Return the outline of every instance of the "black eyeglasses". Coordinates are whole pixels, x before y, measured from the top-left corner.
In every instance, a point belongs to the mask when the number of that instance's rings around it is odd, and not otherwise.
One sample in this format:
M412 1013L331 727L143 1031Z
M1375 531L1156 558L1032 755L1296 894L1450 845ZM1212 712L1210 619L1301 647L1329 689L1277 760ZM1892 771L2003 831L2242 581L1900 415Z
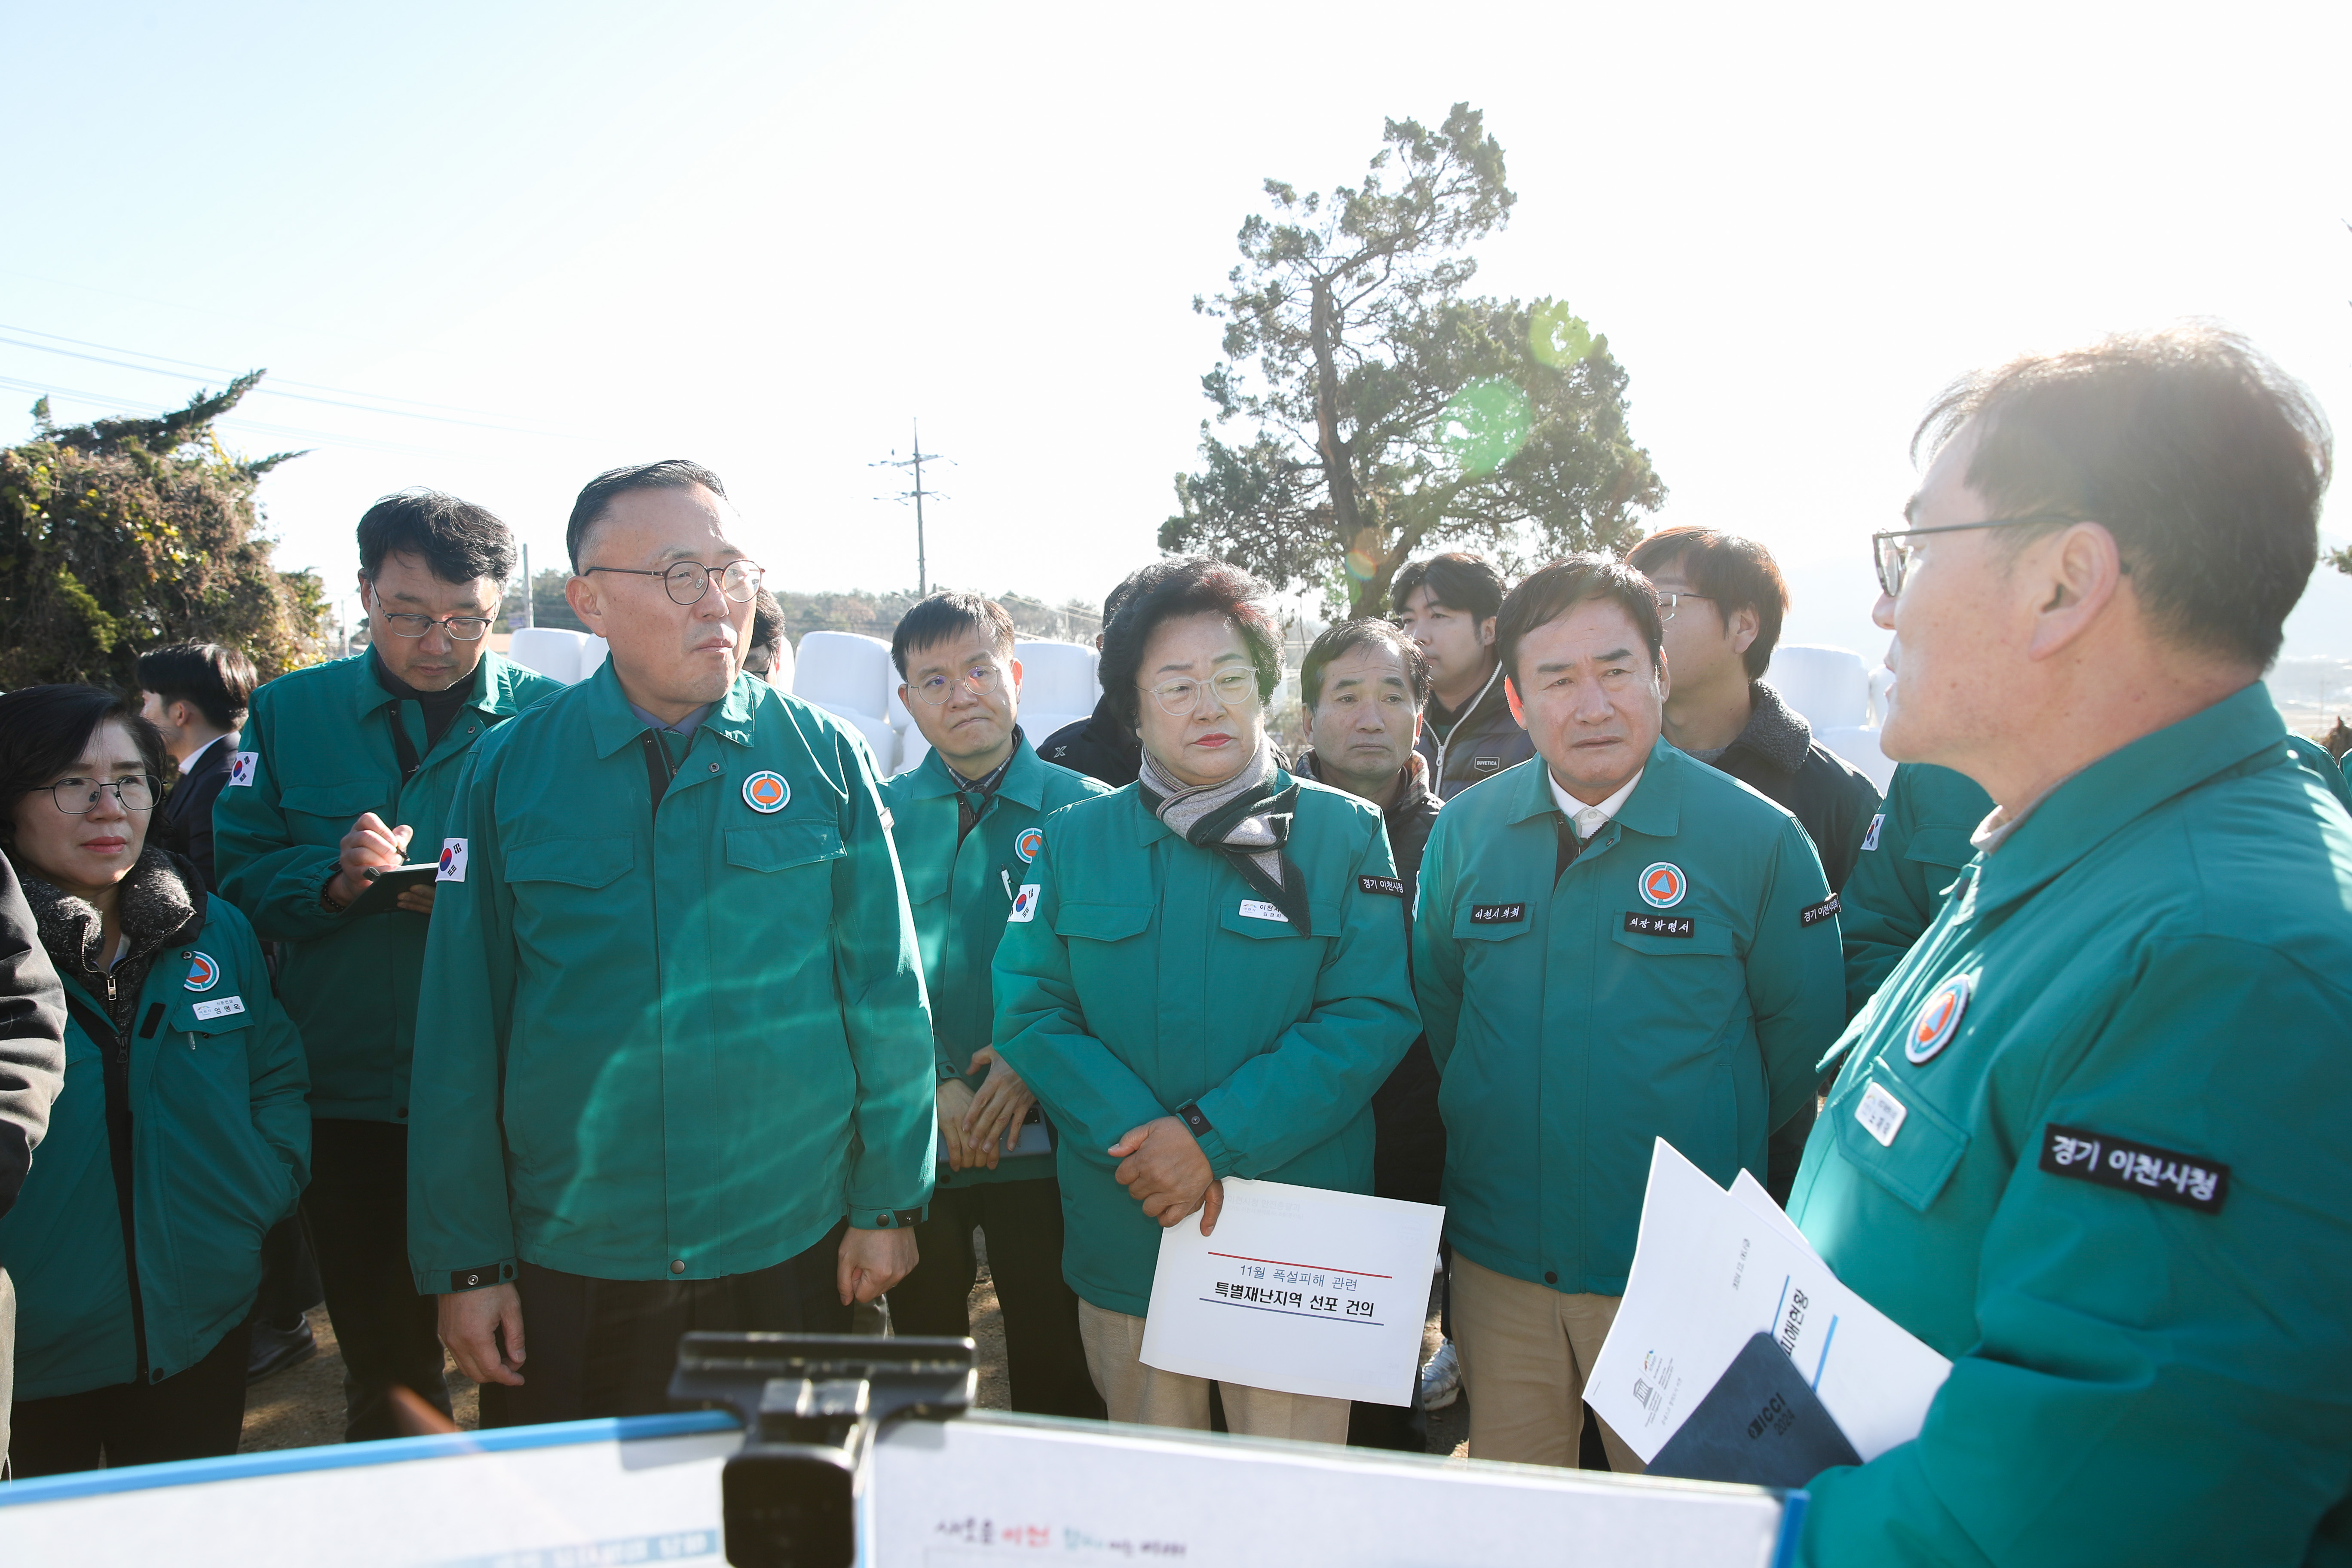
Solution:
M107 781L71 776L56 782L48 787L58 809L67 815L86 815L97 805L102 793L110 789L121 807L130 812L144 812L152 808L159 794L159 781L152 775L135 774Z
M2071 524L2084 520L2069 515L2046 513L1990 520L1969 523L1878 532L1872 536L1874 560L1881 589L1889 598L1899 597L1914 549L1904 542L1927 535L1975 530L2035 525Z
M582 569L582 575L600 572L660 577L666 593L676 603L686 606L700 603L715 575L726 600L739 604L748 602L756 595L763 581L765 569L747 560L738 560L715 572L698 563L680 562L663 571L595 566Z

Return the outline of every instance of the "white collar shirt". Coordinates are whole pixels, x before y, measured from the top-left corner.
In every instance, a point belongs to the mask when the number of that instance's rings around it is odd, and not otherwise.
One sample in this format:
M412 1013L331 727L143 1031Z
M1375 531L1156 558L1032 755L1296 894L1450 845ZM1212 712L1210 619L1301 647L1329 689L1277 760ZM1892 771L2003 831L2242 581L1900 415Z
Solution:
M1603 825L1614 817L1638 785L1643 775L1641 772L1598 805L1587 805L1569 794L1547 768L1547 780L1557 805L1571 823L1580 842L1589 842Z

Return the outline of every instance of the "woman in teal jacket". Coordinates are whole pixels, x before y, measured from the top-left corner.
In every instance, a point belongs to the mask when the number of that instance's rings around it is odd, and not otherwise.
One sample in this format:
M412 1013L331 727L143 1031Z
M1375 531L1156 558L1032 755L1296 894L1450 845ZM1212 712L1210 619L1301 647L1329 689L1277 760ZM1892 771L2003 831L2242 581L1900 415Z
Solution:
M18 1477L234 1453L243 1416L247 1316L259 1284L263 1235L291 1210L308 1174L308 1079L298 1036L273 998L257 939L235 908L208 895L192 865L144 842L164 772L161 737L130 705L90 687L52 685L0 696L0 838L16 868L68 1004L65 1085L17 1202L0 1222L0 1259L18 1289L12 1468Z
M1102 673L1107 698L1139 732L1144 758L1139 783L1052 814L994 959L997 1051L1033 1089L1061 1132L1057 1157L1066 1220L1065 1276L1077 1293L1087 1364L1113 1420L1206 1429L1208 1381L1146 1367L1139 1359L1161 1230L1200 1209L1204 1231L1214 1226L1225 1175L1369 1194L1374 1134L1370 1098L1420 1031L1407 975L1403 896L1378 810L1347 794L1294 779L1275 761L1265 710L1279 672L1277 637L1247 575L1213 561L1178 561L1147 568L1106 637ZM1343 1443L1349 1402L1224 1384L1223 1407L1234 1432Z

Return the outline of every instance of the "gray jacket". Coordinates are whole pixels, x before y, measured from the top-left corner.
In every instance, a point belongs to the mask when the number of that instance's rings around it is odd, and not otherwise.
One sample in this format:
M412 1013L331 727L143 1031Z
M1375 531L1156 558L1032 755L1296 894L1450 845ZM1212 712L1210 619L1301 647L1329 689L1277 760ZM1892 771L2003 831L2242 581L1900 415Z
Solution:
M66 1013L60 982L37 934L35 921L11 863L0 856L0 1215L12 1207L29 1168L32 1152L47 1130L50 1109L63 1083Z

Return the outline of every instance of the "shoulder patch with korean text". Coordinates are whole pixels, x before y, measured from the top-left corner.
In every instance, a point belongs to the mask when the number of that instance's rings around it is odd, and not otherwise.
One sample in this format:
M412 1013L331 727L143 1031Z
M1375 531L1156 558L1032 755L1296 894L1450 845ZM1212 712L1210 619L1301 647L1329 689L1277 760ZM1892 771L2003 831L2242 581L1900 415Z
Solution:
M1484 924L1517 922L1525 920L1527 907L1524 901L1500 904L1475 904L1472 906L1470 917L1472 923Z
M2158 1199L2208 1214L2219 1214L2227 1197L2230 1167L2211 1160L2053 1122L2045 1125L2039 1162L2042 1171Z
M1360 890L1368 894L1378 894L1403 899L1405 895L1405 886L1400 879L1364 875L1358 878Z
M1842 907L1839 896L1833 892L1827 900L1803 909L1800 911L1801 927L1809 928L1841 913Z

